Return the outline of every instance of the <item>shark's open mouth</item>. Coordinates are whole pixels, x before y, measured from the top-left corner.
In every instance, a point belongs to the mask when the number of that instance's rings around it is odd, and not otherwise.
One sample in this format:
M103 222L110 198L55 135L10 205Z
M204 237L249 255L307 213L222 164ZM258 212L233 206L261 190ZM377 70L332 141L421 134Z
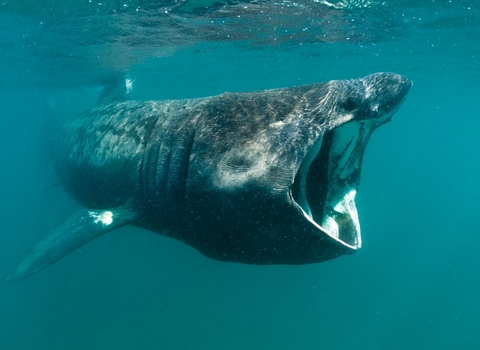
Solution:
M359 184L363 154L371 134L378 124L370 119L362 121L351 121L327 133L312 145L301 163L290 192L293 201L301 210L305 218L320 230L325 232L334 239L353 249L361 248L361 239L360 226L355 201L356 192Z

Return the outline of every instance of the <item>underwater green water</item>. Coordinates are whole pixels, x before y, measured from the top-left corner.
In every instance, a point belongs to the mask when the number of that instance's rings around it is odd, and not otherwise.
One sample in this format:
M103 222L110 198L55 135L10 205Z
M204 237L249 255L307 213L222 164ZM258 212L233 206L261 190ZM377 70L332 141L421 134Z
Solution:
M94 240L47 269L21 282L0 283L0 349L465 349L476 349L480 340L480 267L477 250L480 243L480 161L480 113L477 105L480 94L480 6L474 1L403 1L347 10L324 9L284 2L281 11L268 2L260 2L253 14L246 15L234 5L193 12L171 9L173 14L163 18L158 3L139 17L108 12L94 13L62 3L73 11L51 11L22 1L0 10L1 23L0 138L0 277L7 277L31 245L80 207L56 183L43 139L45 115L64 121L95 104L103 79L121 70L134 80L133 99L157 99L207 96L228 91L249 91L363 76L378 71L392 71L409 77L415 84L392 122L375 131L365 153L357 202L362 229L363 247L358 253L320 264L300 266L254 266L212 261L183 243L134 227L125 227ZM258 12L263 10L274 14L275 28ZM222 25L219 13L234 8L224 16L228 25ZM256 35L246 36L253 27ZM296 33L285 38L284 32Z

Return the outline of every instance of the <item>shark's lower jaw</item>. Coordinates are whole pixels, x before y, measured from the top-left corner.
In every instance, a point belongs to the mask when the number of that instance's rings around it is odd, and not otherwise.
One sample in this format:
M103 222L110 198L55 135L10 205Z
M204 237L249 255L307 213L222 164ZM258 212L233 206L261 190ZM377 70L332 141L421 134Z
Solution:
M377 125L370 121L352 121L329 132L311 146L301 164L291 188L290 194L294 203L301 211L306 220L312 223L315 227L343 245L355 250L361 248L361 231L355 202L355 198L359 184L362 159L365 148L371 134Z
M357 249L361 247L361 238L360 225L358 217L358 213L356 208L355 201L356 189L353 188L349 190L347 189L346 193L340 196L338 200L327 204L323 219L322 226L327 233L335 238L340 240L345 244L353 248Z

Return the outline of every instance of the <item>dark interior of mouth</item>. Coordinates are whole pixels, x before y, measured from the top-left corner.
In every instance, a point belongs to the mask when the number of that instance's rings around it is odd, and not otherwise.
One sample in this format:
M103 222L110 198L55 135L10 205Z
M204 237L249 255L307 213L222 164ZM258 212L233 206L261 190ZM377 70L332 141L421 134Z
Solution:
M358 129L349 127L346 135L339 136L342 130L334 130L327 133L311 147L301 164L291 188L291 194L294 200L309 218L331 235L351 246L360 246L360 230L354 200L356 190L355 185L350 185L343 179L338 178L339 169L333 169L331 157L339 158L339 154L333 154L340 152L341 156L349 158L354 147L349 147L350 143L355 142L358 136ZM354 173L356 169L347 169L346 173ZM333 146L334 142L339 142L346 143Z
M317 141L320 147L317 153L314 145L309 153L304 159L300 168L295 177L291 190L292 195L294 200L312 219L320 225L323 221L324 211L326 198L328 191L328 163L330 144L331 146L332 133L330 132L321 139ZM308 169L302 169L305 162L309 162L308 157L314 157L309 165L307 164ZM310 154L313 152L317 154Z
M320 142L322 142L320 150L308 169L306 183L306 195L307 201L310 207L312 219L321 225L323 220L326 208L325 209L325 204L328 192L329 180L328 172L329 154L333 137L333 132L331 132L326 134Z

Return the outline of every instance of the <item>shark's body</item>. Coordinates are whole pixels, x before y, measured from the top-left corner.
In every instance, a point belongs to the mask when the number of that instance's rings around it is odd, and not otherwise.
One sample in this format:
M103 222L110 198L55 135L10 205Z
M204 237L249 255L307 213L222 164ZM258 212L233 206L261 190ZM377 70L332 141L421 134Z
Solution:
M389 120L404 99L411 85L409 80L399 75L388 73L377 73L361 79L334 81L306 86L246 93L229 93L200 99L138 102L134 101L104 103L77 118L61 132L56 169L61 183L73 197L88 209L77 212L32 249L12 275L11 280L22 279L51 264L88 241L119 226L131 224L179 239L196 248L205 255L218 260L258 264L299 264L319 262L356 251L361 245L360 227L354 200L360 177L360 170L365 147L373 130Z

